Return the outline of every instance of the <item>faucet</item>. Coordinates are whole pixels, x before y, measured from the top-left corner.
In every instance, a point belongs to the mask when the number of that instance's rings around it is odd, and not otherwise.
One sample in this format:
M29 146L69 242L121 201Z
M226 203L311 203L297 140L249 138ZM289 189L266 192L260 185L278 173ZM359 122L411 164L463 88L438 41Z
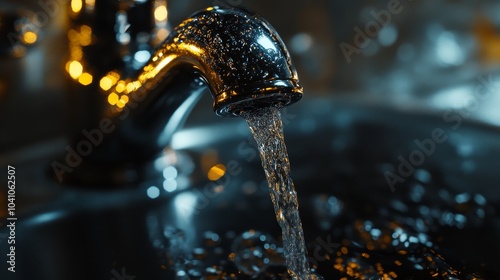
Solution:
M193 15L175 27L165 42L160 45L143 68L137 73L120 85L118 84L109 89L110 95L107 100L112 104L118 102L112 93L122 91L124 83L129 92L126 99L127 103L121 110L107 110L100 122L106 121L108 130L114 129L109 134L85 131L85 138L103 141L83 160L82 166L74 167L69 177L81 181L93 173L98 175L90 181L102 177L105 168L127 165L139 165L157 156L169 143L174 132L180 127L202 93L208 88L213 98L213 111L220 116L238 116L242 112L265 106L284 107L301 99L303 89L299 84L297 74L285 45L275 30L266 20L255 14L241 8L223 7L210 7Z

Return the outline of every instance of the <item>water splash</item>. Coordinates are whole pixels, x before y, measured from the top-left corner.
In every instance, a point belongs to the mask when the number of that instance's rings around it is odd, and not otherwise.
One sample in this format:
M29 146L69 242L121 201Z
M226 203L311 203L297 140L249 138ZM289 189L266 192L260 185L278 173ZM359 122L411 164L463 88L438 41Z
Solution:
M302 225L299 214L297 194L294 188L294 185L290 175L290 165L284 139L281 116L279 110L273 107L267 107L249 112L245 112L241 115L246 119L252 133L257 143L262 163L270 189L270 193L274 208L277 220L282 230L283 242L285 253L286 262L289 272L293 279L322 279L310 272L308 263Z

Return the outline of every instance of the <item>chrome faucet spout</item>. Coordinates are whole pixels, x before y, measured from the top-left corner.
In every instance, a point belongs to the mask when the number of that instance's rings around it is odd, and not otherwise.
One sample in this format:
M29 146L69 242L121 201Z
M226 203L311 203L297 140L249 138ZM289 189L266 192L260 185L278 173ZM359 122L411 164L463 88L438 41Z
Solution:
M144 144L150 147L153 143L159 148L163 148L169 142L174 131L180 126L197 99L202 90L208 87L214 100L213 107L216 114L222 116L238 116L242 111L264 106L286 106L299 100L302 95L302 89L299 84L297 74L292 64L287 49L277 33L266 20L253 13L241 9L212 7L193 15L175 28L165 42L153 55L151 59L137 76L133 82L139 85L135 93L141 101L130 120L128 128L136 142L146 140ZM145 140L141 135L147 135Z
M286 106L299 100L303 89L299 86L297 75L284 44L276 32L266 20L250 12L241 9L212 7L197 13L180 24L158 51L154 55L150 62L139 76L139 80L148 86L154 87L169 82L165 78L173 70L178 68L199 74L211 90L214 100L213 107L216 114L223 116L235 116L248 107L274 105Z
M135 75L125 81L130 91L127 96L128 102L114 115L119 121L116 131L106 139L102 146L89 157L94 162L142 162L155 156L169 143L173 134L183 121L204 90L208 87L213 98L213 109L218 116L238 116L241 112L264 106L284 107L298 101L302 95L302 88L299 84L297 74L285 45L275 30L266 20L251 12L237 8L212 7L193 15L175 28L167 39L151 57L148 63ZM123 92L123 84L117 84L109 91L114 92Z

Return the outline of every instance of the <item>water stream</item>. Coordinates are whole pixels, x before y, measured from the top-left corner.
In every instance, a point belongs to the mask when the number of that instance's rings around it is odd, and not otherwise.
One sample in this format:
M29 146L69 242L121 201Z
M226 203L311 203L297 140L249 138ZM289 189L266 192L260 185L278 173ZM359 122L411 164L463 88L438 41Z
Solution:
M242 192L245 196L239 198L228 192L228 197L235 198L234 203L215 204L201 212L202 220L212 218L217 214L236 211L236 215L228 215L204 229L201 242L190 252L179 252L179 244L187 244L185 235L181 229L160 230L168 240L164 247L158 247L164 266L174 268L165 279L190 280L204 279L253 280L358 279L500 279L497 263L500 247L498 240L500 204L471 188L468 192L458 190L446 180L446 174L440 169L419 169L404 182L404 186L389 195L383 191L387 188L385 180L379 180L379 166L364 154L360 157L368 162L369 167L363 166L353 169L343 177L328 176L322 179L300 176L301 184L312 182L325 185L303 190L300 196L307 236L305 239L299 214L297 196L290 174L290 164L284 140L280 111L275 108L266 108L244 114L258 145L277 220L282 230L283 244L277 241L278 232L269 224L275 221L270 217L261 217L268 214L271 206L267 196L267 187L255 181L255 173L242 174L244 184L234 183L242 189L249 181L254 187L252 192ZM237 217L234 227L224 225L231 216ZM337 165L326 164L320 167L333 170ZM296 137L295 141L307 141L309 136ZM314 143L326 148L326 142ZM349 153L348 157L355 157L360 155ZM312 164L325 164L319 160Z
M283 133L281 116L279 110L273 107L269 107L250 112L243 113L242 116L246 119L252 133L257 143L262 163L270 189L270 193L274 208L277 220L282 230L283 246L288 270L293 279L323 279L319 276L310 272L307 260L307 255L302 224L299 214L297 194L290 173L290 166Z

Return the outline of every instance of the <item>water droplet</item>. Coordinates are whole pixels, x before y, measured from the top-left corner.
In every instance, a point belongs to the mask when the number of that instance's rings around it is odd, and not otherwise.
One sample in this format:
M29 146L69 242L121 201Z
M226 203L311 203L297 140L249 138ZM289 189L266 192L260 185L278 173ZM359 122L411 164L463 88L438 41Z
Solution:
M187 274L191 277L196 277L196 279L201 278L201 277L203 274L204 269L203 266L204 266L203 262L202 262L198 260L190 260L192 261L187 261L184 266L184 269L187 270Z
M215 246L220 242L220 238L218 234L214 232L210 231L206 231L204 234L204 238L206 246Z
M429 171L424 169L417 169L414 174L415 178L421 182L424 183L429 183L431 180L431 175Z
M274 240L270 235L257 231L248 231L243 233L234 240L232 247L232 249L235 255L234 261L238 268L244 273L249 275L253 275L262 271L266 266L270 264L271 254L276 245Z
M468 202L470 198L471 198L469 193L461 193L463 194L459 194L455 196L455 199L456 203L460 203L459 204Z
M220 268L210 267L206 267L204 275L205 279L210 280L222 279L221 276L223 272Z
M147 196L152 199L154 199L158 197L159 197L160 193L160 191L157 186L152 186L147 189Z
M184 270L181 270L176 273L176 280L190 280L189 276L187 274Z
M203 248L195 248L192 253L193 257L198 260L202 260L206 258L207 254L206 250Z
M484 206L486 204L486 200L483 195L479 194L476 194L474 197L474 201L479 205Z

